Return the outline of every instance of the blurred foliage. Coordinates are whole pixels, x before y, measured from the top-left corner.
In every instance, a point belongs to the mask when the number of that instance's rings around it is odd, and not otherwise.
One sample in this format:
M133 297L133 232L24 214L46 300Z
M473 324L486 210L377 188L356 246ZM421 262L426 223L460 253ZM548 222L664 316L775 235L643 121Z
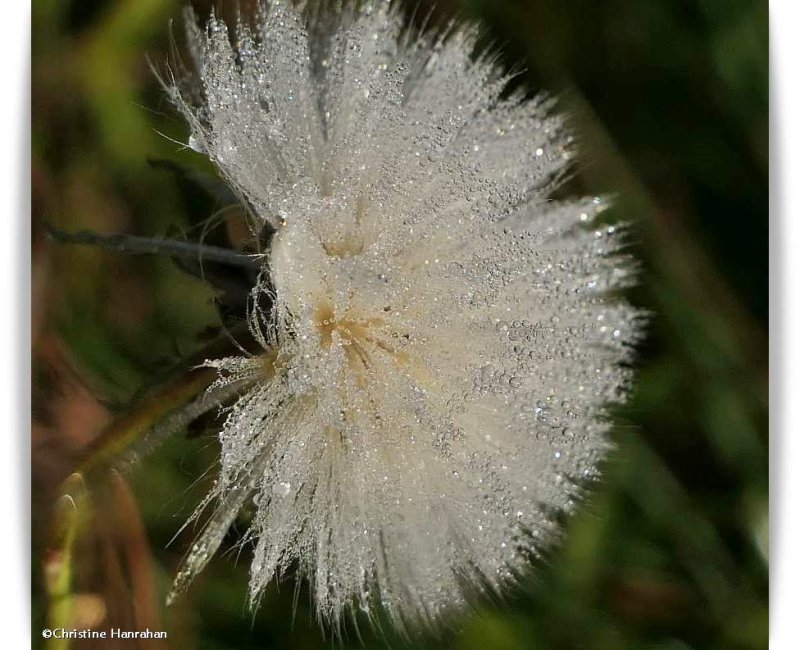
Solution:
M768 3L743 0L559 0L439 0L435 15L481 19L508 64L525 63L524 83L556 93L572 118L583 152L576 189L617 196L616 216L634 224L643 281L630 297L654 314L633 397L618 414L617 449L582 514L568 522L565 540L516 592L454 622L447 631L406 641L363 624L346 630L343 647L662 650L765 648L767 644L768 437L767 433L768 167ZM209 172L201 158L181 145L187 130L165 101L146 60L165 61L169 44L168 20L180 17L178 0L33 0L32 114L34 397L33 468L34 640L45 625L47 538L57 487L104 425L173 365L202 346L208 329L220 325L220 295L166 259L118 256L85 247L59 247L45 237L40 219L69 230L184 235L225 206L210 193L187 189L187 179L152 161L161 159ZM78 547L72 579L90 603L72 622L124 627L144 622L169 632L169 642L140 647L222 649L331 647L313 618L306 590L301 590L294 616L292 583L271 588L256 616L246 611L247 549L239 556L237 531L230 532L226 552L213 561L186 598L167 610L162 601L190 533L168 544L203 493L216 449L213 435L195 431L168 441L126 480L117 476L98 497L97 529ZM224 222L223 236L236 239L236 210ZM114 647L111 642L80 641L72 647Z

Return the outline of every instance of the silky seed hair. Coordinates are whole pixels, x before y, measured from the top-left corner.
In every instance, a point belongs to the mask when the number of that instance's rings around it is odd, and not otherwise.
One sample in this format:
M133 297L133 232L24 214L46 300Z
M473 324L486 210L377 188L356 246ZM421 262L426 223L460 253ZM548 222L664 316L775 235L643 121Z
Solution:
M220 371L211 393L239 383L239 398L225 410L218 478L194 516L207 522L179 570L170 599L182 592L214 554L245 503L255 508L243 539L253 547L248 598L255 607L268 584L291 570L308 582L320 621L338 626L345 615L362 611L373 621L381 607L402 630L433 623L485 592L503 593L557 537L560 517L571 510L609 448L607 408L622 401L631 379L629 365L642 317L617 295L634 277L620 230L596 221L606 202L597 198L551 199L572 161L573 143L550 99L508 89L509 78L487 53L476 53L476 30L457 25L435 32L411 29L396 5L380 1L313 13L282 1L260 4L252 20L239 19L232 28L213 14L202 27L190 9L185 19L191 63L175 66L167 91L190 125L189 145L212 161L249 210L253 234L274 230L253 295L250 324L264 352L207 362Z

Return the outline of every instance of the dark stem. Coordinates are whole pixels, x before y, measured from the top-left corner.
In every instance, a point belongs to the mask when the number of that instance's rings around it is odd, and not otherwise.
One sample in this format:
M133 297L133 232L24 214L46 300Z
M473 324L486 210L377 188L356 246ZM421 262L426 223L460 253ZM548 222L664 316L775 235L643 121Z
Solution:
M258 260L253 256L240 253L230 249L186 241L156 237L147 237L123 234L102 234L89 231L67 232L56 228L46 221L42 223L53 239L61 243L77 245L88 245L119 253L132 254L164 254L174 257L190 259L197 261L215 262L231 266L241 267L253 271L258 271L260 267Z

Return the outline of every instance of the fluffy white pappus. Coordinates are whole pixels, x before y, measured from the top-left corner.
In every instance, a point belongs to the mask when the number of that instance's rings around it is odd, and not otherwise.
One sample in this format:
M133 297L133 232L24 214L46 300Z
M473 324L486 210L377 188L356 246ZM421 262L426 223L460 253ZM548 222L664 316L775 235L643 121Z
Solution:
M487 56L475 56L475 33L457 26L431 36L409 29L393 4L377 3L311 18L287 2L274 2L231 30L213 16L202 30L192 14L186 20L196 72L169 85L172 98L191 124L191 146L207 155L251 209L254 234L268 226L276 231L264 256L263 282L253 291L270 291L274 306L268 315L255 306L251 322L264 347L264 354L217 361L221 377L212 390L234 381L250 385L229 409L221 434L220 475L201 509L213 503L213 513L177 576L174 594L181 592L208 561L246 501L256 505L245 539L254 545L249 592L254 605L269 582L293 568L308 580L320 619L337 625L347 612L385 610L400 628L436 621L482 592L498 592L517 579L558 533L558 515L571 510L608 449L606 407L623 399L630 380L631 345L640 332L640 314L612 293L632 282L632 264L614 227L591 225L602 204L598 199L550 200L571 159L571 140L549 101L506 91L508 80Z

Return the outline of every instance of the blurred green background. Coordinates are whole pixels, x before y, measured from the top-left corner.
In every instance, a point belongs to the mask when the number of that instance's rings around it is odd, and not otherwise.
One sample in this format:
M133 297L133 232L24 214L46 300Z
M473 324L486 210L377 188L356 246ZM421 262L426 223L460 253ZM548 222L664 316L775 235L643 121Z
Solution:
M633 222L635 243L643 264L642 282L630 299L654 313L634 392L613 433L617 448L582 513L567 523L565 540L516 592L458 620L441 633L407 640L361 625L347 629L342 646L374 648L665 650L763 648L767 647L768 417L768 4L743 0L438 0L435 16L480 19L508 64L525 64L524 83L557 93L572 119L583 152L574 188L589 193L613 192L618 200L613 216ZM168 20L181 18L177 0L33 0L32 110L34 418L33 446L34 638L39 640L47 606L43 573L53 492L109 418L181 358L200 347L204 331L221 323L212 290L165 258L120 256L84 247L59 247L44 236L39 219L68 230L183 235L223 206L154 159L208 170L198 156L169 140L186 141L186 128L162 96L145 56L160 64L168 57ZM241 525L185 598L169 609L163 606L164 595L190 535L169 542L205 490L217 445L212 435L174 436L98 507L100 524L78 552L75 581L86 606L82 623L124 627L143 622L170 633L167 643L117 642L121 648L331 648L315 621L303 590L293 618L293 583L271 589L254 617L246 610L247 553L235 549ZM114 642L80 641L73 648L115 648ZM227 234L237 228L234 209ZM210 2L195 3L204 13Z

